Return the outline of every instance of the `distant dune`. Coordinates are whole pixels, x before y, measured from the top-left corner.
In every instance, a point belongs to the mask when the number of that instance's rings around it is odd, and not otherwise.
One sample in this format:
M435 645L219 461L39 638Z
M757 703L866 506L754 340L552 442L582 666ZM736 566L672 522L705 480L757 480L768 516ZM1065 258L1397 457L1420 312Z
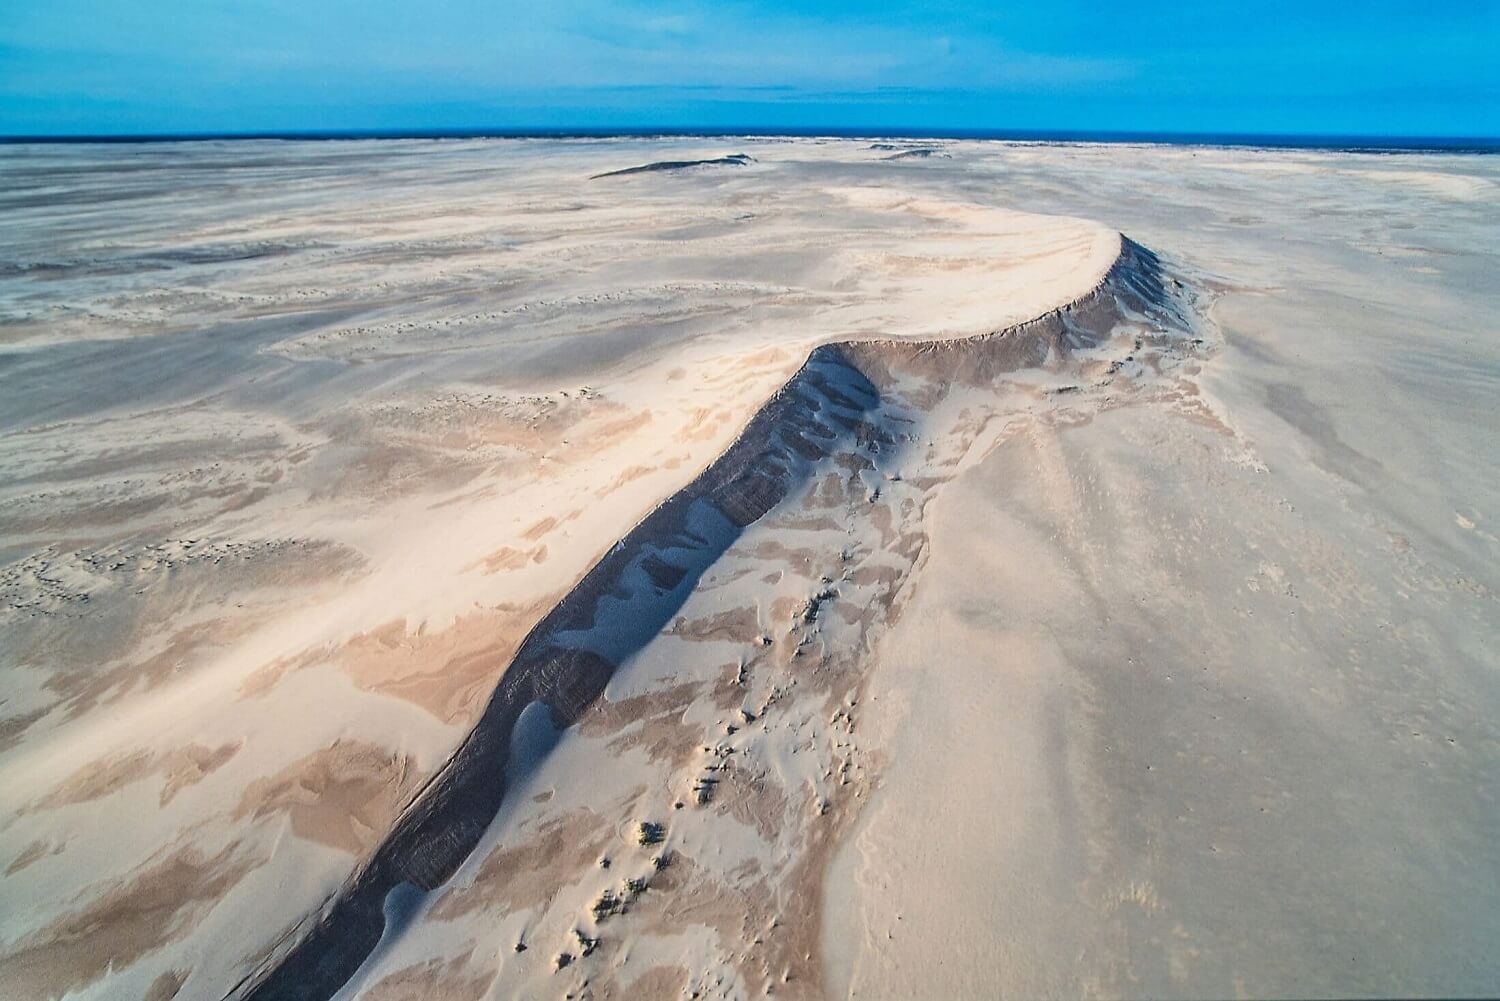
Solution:
M742 166L754 162L754 158L746 154L733 154L722 157L696 160L662 161L592 175L590 179L646 173L674 171L707 166Z
M946 158L951 158L951 154L944 152L939 149L927 147L920 147L902 150L884 158L888 160L913 159L925 159L933 157Z

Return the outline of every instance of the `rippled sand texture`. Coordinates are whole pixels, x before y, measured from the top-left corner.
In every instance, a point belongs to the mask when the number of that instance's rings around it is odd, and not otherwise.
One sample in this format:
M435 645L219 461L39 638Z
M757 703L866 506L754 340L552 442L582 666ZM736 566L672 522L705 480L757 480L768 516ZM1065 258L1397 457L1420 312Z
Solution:
M1495 331L1500 171L1483 159L946 143L919 157L855 142L507 141L9 148L0 153L0 561L0 986L25 997L637 997L1483 993L1500 985L1494 800L1496 679Z
M3 403L5 658L4 849L2 980L29 995L141 992L159 976L183 977L188 996L223 995L339 887L384 838L400 810L461 741L529 629L633 525L714 459L819 341L889 330L906 337L989 330L1069 301L1099 279L1120 246L1110 230L831 177L786 184L772 167L589 180L604 169L655 159L660 150L615 144L268 144L8 150Z

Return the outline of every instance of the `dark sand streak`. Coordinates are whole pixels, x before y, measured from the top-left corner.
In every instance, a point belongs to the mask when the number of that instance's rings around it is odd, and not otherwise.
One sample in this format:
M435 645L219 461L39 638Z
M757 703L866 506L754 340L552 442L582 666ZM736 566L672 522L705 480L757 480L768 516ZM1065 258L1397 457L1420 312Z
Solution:
M666 172L706 166L743 166L754 162L754 158L746 154L732 154L723 157L683 161L660 161L638 166L610 171L590 176L590 180L643 173Z

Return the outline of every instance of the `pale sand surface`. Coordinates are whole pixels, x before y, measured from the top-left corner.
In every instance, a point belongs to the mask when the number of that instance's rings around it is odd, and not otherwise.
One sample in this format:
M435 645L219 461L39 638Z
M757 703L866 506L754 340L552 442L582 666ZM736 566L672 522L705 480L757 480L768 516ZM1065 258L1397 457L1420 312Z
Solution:
M1483 158L954 143L919 159L838 141L288 143L5 150L0 270L0 631L0 984L31 997L287 995L271 973L342 950L349 997L624 996L1284 995L1494 993L1500 912L1494 802L1499 490L1494 486L1499 169ZM441 807L405 841L391 827L478 720L505 720L456 801L487 803L470 838ZM295 949L357 872L386 931L357 949L342 917ZM755 162L589 178L651 161L710 160L743 150ZM519 649L503 714L480 714ZM1077 309L991 339L974 339L1082 300ZM437 871L434 836L465 847ZM662 824L660 844L638 844L641 821ZM1166 258L1122 248L1118 230Z
M835 993L864 997L1004 993L1020 996L1288 996L1488 994L1500 983L1493 945L1500 926L1500 851L1494 842L1497 697L1495 535L1500 289L1496 284L1497 171L1487 161L1158 151L1121 171L1110 156L1071 157L1075 171L1039 154L1021 169L1079 189L1053 203L1112 223L1225 278L1230 290L1212 309L1227 346L1193 381L1225 426L1171 416L1153 407L1123 409L1059 433L1030 428L989 453L931 506L932 551L912 606L883 652L870 694L891 705L871 739L890 757L879 794L830 872L827 935ZM1187 171L1178 185L1150 181L1153 170ZM1264 175L1281 173L1291 188L1264 190Z

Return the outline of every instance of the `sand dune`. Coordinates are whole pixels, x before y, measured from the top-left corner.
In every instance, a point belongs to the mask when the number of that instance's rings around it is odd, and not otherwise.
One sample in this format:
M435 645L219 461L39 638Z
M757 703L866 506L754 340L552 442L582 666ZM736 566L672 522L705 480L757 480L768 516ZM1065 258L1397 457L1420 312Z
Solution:
M747 154L738 153L720 157L692 160L658 161L643 165L609 171L591 176L590 180L644 173L675 171L706 166L743 166L755 160Z
M871 156L863 142L758 143L755 171L639 171L629 192L583 182L614 162L714 163L724 150L704 141L265 144L8 150L0 163L12 216L0 273L3 700L0 704L0 986L26 997L947 996L974 994L1176 996L1484 993L1494 982L1493 803L1496 493L1477 458L1492 453L1494 213L1483 159L950 143L921 169Z
M880 503L881 481L892 479L903 462L921 462L908 443L919 434L961 438L963 431L926 429L920 419L965 386L992 390L1001 374L1050 364L1069 373L1100 367L1100 358L1079 367L1072 357L1114 340L1119 354L1178 341L1178 350L1195 340L1186 336L1187 311L1168 296L1154 256L1128 242L1099 287L1075 303L1018 327L967 340L938 342L856 341L822 345L754 417L725 453L628 533L527 636L475 727L314 929L263 978L252 977L248 998L332 997L378 947L383 961L400 946L391 941L391 900L405 892L430 894L459 880L446 894L462 893L461 868L497 821L509 785L529 777L508 765L518 726L531 706L545 707L552 735L589 719L619 666L645 655L707 573L735 575L741 568L733 554L751 526L782 511L824 518L822 506L800 499L822 475L841 480L834 509L845 521L890 519L890 502ZM798 650L823 642L819 623L824 601L855 609L864 555L846 544L839 578L825 577L793 618ZM894 622L900 588L916 558L903 544L880 568L867 597ZM832 791L815 791L798 807L796 786L782 778L773 792L783 811L806 821L827 815ZM768 647L776 641L753 616L741 631L716 627L703 637ZM724 798L722 775L698 778L694 798L700 807ZM801 692L792 704L740 713L745 724L791 712L809 696ZM771 682L743 663L734 683L750 692ZM761 833L783 835L788 816L763 816L752 804L748 816L771 825ZM883 623L857 620L850 641L863 645ZM596 860L585 852L574 875L584 877ZM816 984L818 971L803 959L803 977ZM791 852L779 867L796 870L800 853ZM711 871L695 860L696 879L709 881ZM1140 317L1128 336L1119 329L1129 317ZM750 987L758 986L753 970L740 970ZM613 911L615 900L605 889L603 910ZM913 479L942 478L936 467ZM830 695L826 685L812 686L820 700ZM408 914L400 934L415 934ZM512 825L521 811L509 810L506 819ZM788 676L783 694L799 683ZM692 743L715 740L707 731ZM555 815L545 806L533 818Z

